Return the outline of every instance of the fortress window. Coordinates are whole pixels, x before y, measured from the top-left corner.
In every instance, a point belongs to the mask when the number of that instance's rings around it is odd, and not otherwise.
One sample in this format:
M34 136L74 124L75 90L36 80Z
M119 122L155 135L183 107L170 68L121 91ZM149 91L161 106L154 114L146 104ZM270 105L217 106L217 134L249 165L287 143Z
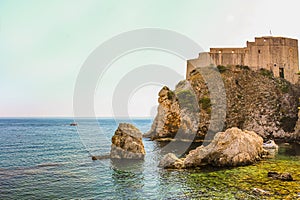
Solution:
M232 49L232 53L235 53L234 49L233 51Z
M261 50L258 50L259 55L261 52Z
M222 53L221 49L220 51L219 49L218 53Z

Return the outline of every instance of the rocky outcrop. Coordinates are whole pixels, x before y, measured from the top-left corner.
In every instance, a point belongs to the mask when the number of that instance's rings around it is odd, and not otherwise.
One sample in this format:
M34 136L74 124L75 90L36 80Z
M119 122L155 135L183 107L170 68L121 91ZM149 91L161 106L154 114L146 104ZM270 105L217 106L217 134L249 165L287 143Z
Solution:
M237 128L231 128L223 132L217 133L212 141L207 147L201 146L190 152L186 157L184 161L185 168L194 167L205 165L209 164L213 166L237 166L250 164L260 159L263 153L263 149L262 147L263 143L263 139L253 131L243 131Z
M116 130L114 135L112 138L112 143L111 147L110 158L115 159L143 159L145 155L145 151L144 146L142 140L142 135L141 131L134 126L130 124L124 123L120 123L117 130Z
M227 103L227 109L226 126L229 127L236 126L240 128L253 131L266 139L277 137L293 131L297 117L297 110L299 90L290 83L283 79L279 78L274 78L270 72L266 70L261 70L257 72L245 68L235 67L230 67L222 75L226 89Z
M272 177L271 178L280 180L285 181L293 181L293 178L291 174L287 172L282 173L274 172L268 172L268 177Z
M176 137L177 140L185 140L187 139L192 140L197 138L197 134L199 121L199 109L198 105L197 98L193 90L188 81L181 81L176 87L175 91L171 91L167 86L163 87L159 93L159 97L158 102L159 103L157 116L155 118L150 131L143 136L147 137L151 137L153 139L168 138L170 139Z
M252 192L253 190L253 194L261 196L269 196L272 194L270 192L259 188L253 188Z
M211 143L207 146L200 146L194 150L190 151L188 155L183 159L178 159L174 154L168 154L161 160L160 165L161 167L178 169L179 168L193 168L208 165L216 166L220 167L229 166L235 166L246 165L251 164L261 159L264 152L263 147L263 139L253 131L243 131L237 128L231 128L223 132L217 133Z
M160 90L159 95L158 102L159 104L158 108L158 112L155 118L150 131L143 136L147 137L151 137L152 139L161 138L173 138L176 134L179 129L181 121L180 116L180 110L178 101L176 99L175 93L168 88L168 87L165 86Z
M182 159L177 158L175 154L171 153L169 153L165 155L161 160L159 164L159 168L160 167L168 169L179 169L183 168L184 164Z
M225 125L223 130L233 127L237 127L244 130L254 131L266 140L271 139L282 139L286 140L295 138L299 138L300 132L294 133L294 129L298 116L298 99L300 92L299 88L280 78L274 78L271 72L266 70L254 71L244 66L232 66L230 67L219 67L226 93L226 108L224 108L226 113ZM188 85L191 87L176 87L174 92L165 87L159 92L159 102L158 113L154 121L152 128L147 135L154 139L170 137L175 137L176 133L182 130L196 130L195 139L203 139L208 132L209 127L211 123L212 108L218 101L212 97L208 89L208 85L199 69L195 69L191 73L188 80L180 82L178 85ZM180 94L195 94L199 110L197 113L193 113L180 104ZM189 116L185 118L188 123L183 123L184 116ZM190 126L185 124L191 124ZM183 96L188 97L188 95Z

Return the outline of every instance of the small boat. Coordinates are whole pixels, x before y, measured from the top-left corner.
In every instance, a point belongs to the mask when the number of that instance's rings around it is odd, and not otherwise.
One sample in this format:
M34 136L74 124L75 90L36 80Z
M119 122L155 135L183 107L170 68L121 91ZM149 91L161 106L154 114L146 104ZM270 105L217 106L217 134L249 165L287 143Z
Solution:
M70 123L70 126L77 126L77 123L73 122L74 123Z

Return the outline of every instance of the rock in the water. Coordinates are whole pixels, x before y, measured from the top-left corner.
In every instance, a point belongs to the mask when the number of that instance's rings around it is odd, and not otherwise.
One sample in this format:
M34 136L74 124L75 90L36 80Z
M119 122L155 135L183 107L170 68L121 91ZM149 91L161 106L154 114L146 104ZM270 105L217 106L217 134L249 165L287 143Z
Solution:
M285 181L293 181L293 178L290 173L284 172L286 173L282 173L279 178L280 180Z
M98 160L109 159L110 157L109 153L108 155L95 156L91 156L92 160Z
M293 181L293 178L291 174L286 172L279 174L281 173L275 172L270 171L269 173L268 171L268 177L272 177L271 178L280 180L285 181Z
M263 143L263 148L267 150L268 149L276 149L274 150L278 151L278 145L272 140L270 140L265 143Z
M114 136L112 138L112 142L110 156L113 159L143 159L145 155L144 145L143 144L142 139L142 135L141 131L134 126L130 124L124 123L120 123L118 128L115 132Z
M161 160L159 164L159 167L171 169L178 169L183 168L183 160L176 157L176 155L172 153L169 153L165 155Z
M263 149L264 149L266 153L265 153L267 158L273 158L275 157L277 153L279 148L277 144L272 140L270 140L265 143L263 143Z
M257 195L268 196L272 195L271 194L271 193L265 190L258 188L253 188L253 193Z
M271 171L269 172L268 173L268 177L273 177L271 178L276 177L280 176L279 175L279 174L280 173Z
M236 166L245 165L253 163L261 158L263 151L262 144L263 146L263 139L253 131L243 131L237 128L231 128L223 132L217 133L212 141L207 147L201 146L190 152L186 157L184 161L184 166L188 168L192 167L196 167L208 164L215 166Z

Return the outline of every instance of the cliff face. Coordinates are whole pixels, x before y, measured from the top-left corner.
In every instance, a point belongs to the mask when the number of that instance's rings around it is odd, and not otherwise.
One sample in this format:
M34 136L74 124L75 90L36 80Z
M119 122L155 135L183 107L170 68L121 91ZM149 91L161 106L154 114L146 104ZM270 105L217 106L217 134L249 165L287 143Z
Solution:
M150 131L143 136L150 137L154 138L152 139L163 138L172 138L175 136L179 129L180 125L180 115L181 109L180 109L178 101L176 99L175 93L172 91L166 86L164 86L160 91L158 95L159 95L158 101L159 105L158 108L158 112L153 123Z
M167 86L163 87L159 93L159 97L158 100L159 104L158 109L158 113L152 125L151 130L144 136L150 137L153 139L169 138L187 139L191 140L199 138L199 137L194 138L194 133L196 133L198 129L199 123L199 113L201 113L198 108L197 97L188 81L184 80L179 83L176 87L175 91L171 91Z
M225 67L219 66L218 68L221 75L226 93L226 118L223 130L234 127L256 132L265 139L272 138L283 138L290 135L294 130L295 125L298 118L298 108L299 88L280 78L274 78L270 72L266 70L255 72L246 67L242 66ZM218 102L211 98L210 91L208 90L207 83L201 75L199 68L191 72L188 80L180 82L173 93L166 86L159 92L159 102L158 113L150 131L146 134L154 139L173 137L179 132L184 132L186 136L195 132L196 139L203 139L207 133L211 118L213 103Z
M297 118L299 90L291 84L283 79L275 78L266 70L261 70L260 72L256 72L246 69L242 69L235 67L226 70L222 75L226 89L227 103L227 109L226 126L227 128L236 126L243 129L255 131L264 138L276 137L275 138L283 136L287 132L293 132Z

